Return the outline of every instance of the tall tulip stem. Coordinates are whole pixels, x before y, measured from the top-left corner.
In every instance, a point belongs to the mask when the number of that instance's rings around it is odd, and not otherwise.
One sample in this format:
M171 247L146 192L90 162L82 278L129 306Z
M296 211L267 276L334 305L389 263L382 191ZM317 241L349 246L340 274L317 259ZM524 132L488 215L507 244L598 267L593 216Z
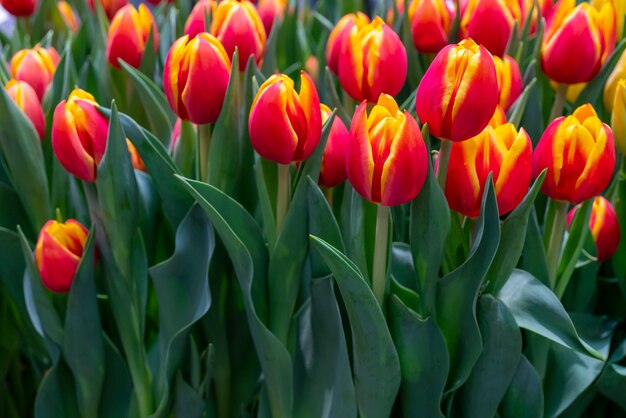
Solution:
M377 205L376 231L373 263L372 272L372 286L373 292L380 306L383 306L385 292L387 281L387 276L386 272L387 266L388 242L390 210L390 208L381 204Z
M549 119L549 123L563 114L563 109L565 104L568 87L568 84L559 84L557 88L554 102L550 114Z
M438 165L437 170L437 179L442 191L445 191L445 187L447 175L448 168L452 146L452 142L448 140L442 139L440 148L439 153Z
M547 252L547 256L548 270L551 284L553 288L556 284L558 271L566 225L568 206L568 201L558 201L550 199L548 209L546 220L546 225L544 238L544 242Z
M276 215L276 222L277 234L280 234L281 229L288 210L290 196L290 168L289 164L278 164L278 185L277 192Z
M211 124L200 124L197 129L198 131L198 156L199 178L200 180L208 183L209 180L208 167L211 143Z

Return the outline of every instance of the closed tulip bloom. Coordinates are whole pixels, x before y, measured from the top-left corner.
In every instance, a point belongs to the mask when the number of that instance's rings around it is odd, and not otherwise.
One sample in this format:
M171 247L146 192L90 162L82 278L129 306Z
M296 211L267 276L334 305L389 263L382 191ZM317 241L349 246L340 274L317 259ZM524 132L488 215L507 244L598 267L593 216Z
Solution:
M0 5L9 13L14 16L19 17L26 17L31 16L34 12L37 5L36 0L0 0Z
M545 168L549 169L541 189L545 194L555 200L560 200L576 203L593 197L601 193L608 186L613 174L615 163L615 155L613 134L609 126L601 122L591 104L586 104L576 109L572 116L556 118L547 128L535 149L533 164L534 175L538 176Z
M12 79L8 82L5 87L9 95L17 105L24 113L32 123L40 139L43 140L45 136L45 120L43 110L41 104L37 95L30 85L25 82Z
M119 10L123 7L128 4L128 0L97 0L102 7L108 19L111 20ZM89 5L91 10L94 12L96 11L95 0L88 0Z
M361 12L350 14L348 14L342 17L337 23L331 32L327 41L325 54L326 59L326 63L331 71L335 74L339 74L339 60L342 53L342 47L345 39L349 37L352 28L356 26L357 30L370 23L368 16Z
M448 38L450 34L453 18L453 10L445 0L414 0L410 3L408 14L411 30L412 37L417 50L424 53L437 53L448 44Z
M97 103L92 95L80 89L75 89L70 95L67 101L62 101L55 109L52 128L52 147L57 158L66 170L78 178L87 181L93 182L96 178L97 168L105 152L108 132L108 120L96 109Z
M46 91L53 78L56 67L59 61L59 56L56 50L52 47L46 48L36 45L35 48L18 50L13 56L10 63L10 71L13 78L19 80L27 82L35 91L40 100L44 97Z
M262 22L254 5L246 1L240 2L233 0L225 0L219 4L215 12L211 26L211 33L219 39L231 60L236 48L238 49L239 63L239 70L244 71L250 54L253 56L258 66L262 61L266 42L266 34Z
M620 225L615 210L609 201L605 197L599 196L594 199L591 215L589 221L589 226L597 251L597 258L600 263L611 258L617 249L620 241ZM569 227L580 205L576 205L568 214L567 221Z
M267 35L269 36L274 23L275 18L278 17L282 19L285 9L287 5L287 0L259 0L257 5L257 9L260 17L263 23L264 28Z
M418 124L408 111L401 112L393 97L383 94L368 115L365 101L355 111L350 130L352 138L348 151L347 163L348 177L355 190L370 202L379 203L385 206L395 206L407 203L418 195L424 183L427 174L428 164L427 151Z
M281 74L273 75L262 84L252 104L249 119L249 134L253 147L261 157L282 164L287 164L307 159L316 148L321 137L322 118L319 97L314 82L307 73L301 72L300 92L296 92L293 81L288 76Z
M603 93L604 104L607 110L612 111L614 102L615 94L618 84L622 79L626 79L626 51L624 51L620 57L612 72L610 74L604 86Z
M495 127L488 126L477 136L469 140L453 144L448 169L445 192L450 208L468 217L473 218L477 217L480 213L481 202L488 175L492 173L500 215L505 215L514 209L523 199L531 182L532 174L532 144L530 138L523 128L518 132L513 124L508 123Z
M152 15L148 8L141 3L137 11L131 4L125 6L116 13L110 26L107 37L107 48L106 52L109 63L116 68L120 68L119 59L123 60L134 68L138 68L140 66L147 42L151 32L153 37L154 51L158 52L158 32Z
M343 44L342 54L339 60L339 81L344 90L353 98L359 102L364 100L375 102L381 94L395 95L400 92L406 79L407 69L407 56L405 48L397 34L377 16L371 23L361 28L353 27L348 37Z
M39 234L35 251L35 260L44 286L51 291L62 293L69 291L82 257L88 234L87 229L76 220L70 219L63 223L53 220L46 222Z
M163 78L165 94L172 109L182 120L189 120L197 124L215 123L220 114L228 85L231 67L230 60L226 52L218 39L208 33L202 33L193 38L186 35L179 39L172 45L165 62Z
M65 1L58 1L57 4L57 8L65 24L71 31L75 33L79 31L80 22L77 15L71 6Z
M613 131L615 143L618 150L622 155L626 155L626 80L623 79L619 81L614 93L614 100L612 105L611 122L611 127Z
M192 38L203 32L207 32L208 26L207 27L206 17L210 17L216 5L216 0L201 0L196 3L186 21L184 34Z
M616 23L615 10L612 4L607 2L599 10L585 2L575 5L575 0L560 0L555 9L547 25L542 45L541 56L542 69L550 79L558 83L572 84L590 81L598 72L614 48Z
M132 165L134 169L142 171L147 172L146 167L137 150L133 143L130 140L126 139L127 148L130 155Z
M499 105L507 112L511 106L521 94L523 88L520 70L518 64L511 56L506 55L502 58L495 56L493 57L496 69L499 91Z
M516 23L521 27L522 16L518 0L469 0L468 5L463 14L460 24L461 36L472 38L479 44L483 45L493 54L499 56L503 56L512 31Z
M347 179L346 164L346 157L348 148L351 138L350 134L342 120L335 116L328 137L322 159L322 163L320 169L319 184L329 188L334 187L342 183ZM332 112L326 105L321 104L322 123L326 123Z
M421 123L428 123L430 132L439 138L454 141L463 141L478 135L487 125L493 115L499 100L497 76L493 58L487 50L470 39L466 39L455 45L450 45L441 50L427 70L418 87L416 97L416 111Z

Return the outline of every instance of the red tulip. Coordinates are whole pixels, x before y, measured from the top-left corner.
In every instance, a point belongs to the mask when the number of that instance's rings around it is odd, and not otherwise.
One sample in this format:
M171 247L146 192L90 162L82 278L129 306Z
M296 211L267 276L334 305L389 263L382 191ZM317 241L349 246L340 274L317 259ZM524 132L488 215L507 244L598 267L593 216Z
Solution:
M518 64L512 57L506 55L502 58L495 56L493 56L498 80L499 94L499 105L507 112L511 106L517 99L521 95L523 87L520 70Z
M408 13L414 45L418 51L425 53L435 53L439 51L448 44L448 39L452 25L453 17L453 11L450 5L444 0L413 0L410 4Z
M326 62L329 68L333 73L338 74L339 72L339 60L342 53L342 49L344 40L349 37L352 29L354 26L358 30L371 22L365 13L358 12L353 14L348 14L342 17L337 23L330 34L326 46Z
M45 120L43 110L36 93L29 84L23 81L18 81L13 79L8 82L5 87L10 97L14 100L17 105L24 113L32 123L40 139L43 140L45 136Z
M9 13L14 16L19 17L26 17L31 16L34 12L36 8L37 4L36 0L0 0L0 5Z
M620 225L615 210L609 201L602 196L598 196L594 200L590 219L589 220L589 226L597 251L597 257L599 262L605 261L611 258L617 249L620 241ZM568 227L571 223L574 216L581 205L579 204L568 213L567 220Z
M35 91L40 100L43 99L45 93L52 80L60 58L56 50L52 47L46 48L37 45L31 49L23 49L16 52L13 56L10 63L10 69L12 77L18 80L27 82Z
M335 117L328 136L322 159L322 163L320 169L319 184L329 188L334 187L347 180L346 163L346 156L351 137L343 121L339 118ZM332 112L328 106L321 104L322 123L326 123Z
M98 0L106 15L109 20L111 20L117 12L119 10L123 7L128 4L128 0ZM95 0L87 0L91 10L94 12L96 11Z
M133 67L137 68L140 66L146 45L151 32L152 32L155 54L158 50L159 40L157 28L152 15L148 8L142 4L139 5L138 11L132 5L128 4L118 11L114 17L109 28L107 39L107 55L108 61L113 67L120 68L119 59L121 59Z
M463 14L460 24L460 29L462 37L468 37L473 39L479 44L483 45L493 54L499 56L503 56L512 31L516 23L521 28L522 16L518 0L470 0L468 5Z
M210 17L217 4L215 0L201 0L196 3L186 21L184 34L192 38L203 32L208 32L207 27L206 17Z
M264 28L267 35L269 35L273 26L274 20L277 16L282 19L285 9L287 5L287 0L259 0L257 7L259 15L263 23Z

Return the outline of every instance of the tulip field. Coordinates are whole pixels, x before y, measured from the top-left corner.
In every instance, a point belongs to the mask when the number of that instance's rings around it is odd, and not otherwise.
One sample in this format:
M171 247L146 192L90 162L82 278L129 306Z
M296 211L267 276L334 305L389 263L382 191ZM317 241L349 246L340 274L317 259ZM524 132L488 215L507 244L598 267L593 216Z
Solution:
M626 117L626 0L146 0L0 0L0 418L626 418L626 238Z

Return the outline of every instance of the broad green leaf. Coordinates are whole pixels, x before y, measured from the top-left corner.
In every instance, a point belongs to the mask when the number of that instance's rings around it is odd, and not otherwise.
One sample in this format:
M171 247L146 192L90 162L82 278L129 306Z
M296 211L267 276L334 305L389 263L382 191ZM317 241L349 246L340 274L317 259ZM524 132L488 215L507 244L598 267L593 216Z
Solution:
M600 393L614 402L621 407L623 411L626 411L626 397L624 397L624 389L626 386L626 367L616 364L610 364L605 368L595 385Z
M133 388L127 366L124 359L121 354L110 339L105 337L105 355L106 365L100 405L99 417L106 418L116 418L127 417L129 413L129 407Z
M502 418L543 418L544 402L542 382L536 371L527 359L522 355L516 368L515 373L500 407L501 415Z
M311 240L314 247L319 253L332 271L342 296L350 322L350 326L352 333L353 369L359 414L362 417L386 417L390 415L400 384L401 377L399 360L382 312L372 292L355 265L344 255L324 241L312 235Z
M37 392L37 395L34 401L34 418L78 417L79 415L74 397L74 386L71 374L65 365L57 359L42 380Z
M24 285L23 278L25 265L20 236L16 233L0 226L0 280L3 284L9 296L18 307L22 315L27 315L26 307L24 299Z
M402 377L402 384L400 390L403 415L407 417L416 416L427 418L443 418L440 405L450 365L446 344L442 334L432 317L423 319L405 305L397 296L392 295L390 305L390 314L391 330L400 361Z
M182 377L181 373L176 374L173 413L173 418L200 418L204 416L205 408L205 402L200 394L195 391Z
M543 237L539 225L535 208L532 207L526 231L526 236L521 258L519 264L521 269L528 272L548 287L550 282L547 264L546 251L543 242Z
M391 247L390 274L403 286L417 293L416 275L410 246L406 243L402 242L394 242ZM419 310L419 306L414 308Z

